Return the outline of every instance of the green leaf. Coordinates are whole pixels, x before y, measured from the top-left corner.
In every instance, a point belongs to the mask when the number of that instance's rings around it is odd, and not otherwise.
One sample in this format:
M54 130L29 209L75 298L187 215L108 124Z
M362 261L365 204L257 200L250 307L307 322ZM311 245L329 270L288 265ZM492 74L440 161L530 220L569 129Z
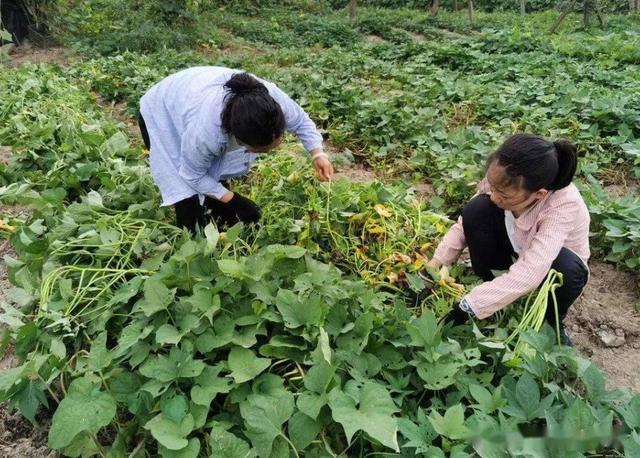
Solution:
M205 227L204 232L206 239L207 243L205 253L206 255L210 255L214 252L220 236L218 230L214 224L210 223Z
M640 434L636 431L632 431L631 434L621 437L621 441L624 447L625 457L640 457Z
M176 423L181 423L187 414L189 407L187 400L184 396L180 395L164 400L161 404L161 410L165 417L170 420Z
M640 429L640 395L636 395L625 405L617 406L617 410L623 418L625 422L630 429Z
M205 366L203 362L199 360L194 360L190 354L173 346L168 357L163 355L155 355L148 358L140 368L140 373L146 377L157 380L161 382L170 382L179 378L190 378L198 376L203 370Z
M84 431L94 435L103 427L109 425L116 413L116 403L112 396L103 392L95 385L85 378L81 378L73 381L68 388L67 396L62 400L53 416L48 438L48 443L51 448L59 449L69 445L76 436Z
M525 372L518 381L516 385L516 397L520 405L527 411L531 411L531 409L535 409L538 405L540 401L540 393L537 382L533 378L528 372Z
M279 312L281 313L286 326L290 328L296 328L305 325L319 325L323 313L320 296L314 296L303 301L292 291L284 289L280 289L276 297L276 306Z
M192 432L194 425L194 419L190 414L186 415L181 422L175 422L166 417L162 412L144 424L144 428L150 431L153 437L163 446L170 450L180 450L189 446L189 441L185 438Z
M469 389L471 394L478 404L475 406L485 413L490 414L504 405L504 401L500 396L501 387L499 386L496 388L493 394L487 389L477 384L470 384Z
M297 401L297 406L300 411L304 413L312 419L316 419L318 416L322 407L326 405L328 401L328 396L325 394L320 395L315 393L307 392L303 392L298 395Z
M248 458L253 456L247 443L231 433L227 431L220 425L214 422L209 438L210 450L210 458Z
M270 366L271 360L267 358L258 358L253 351L240 347L233 347L229 354L228 363L231 375L236 383L240 384L253 379Z
M12 405L17 406L23 416L31 421L32 424L36 424L35 416L40 405L48 406L47 396L45 393L46 387L42 382L31 380L27 383L24 383L22 389L12 395L11 400Z
M318 339L318 347L325 361L329 364L331 364L332 352L328 335L324 328L320 327L320 333Z
M361 430L384 445L399 452L397 437L397 421L393 414L399 410L384 387L373 382L367 381L360 386L354 381L348 381L343 390L338 387L334 388L329 394L329 405L332 411L333 419L342 425L349 443L357 431Z
M407 325L407 329L412 341L412 345L417 346L425 347L427 348L437 346L441 339L441 326L439 325L434 313L432 310L425 310L419 318Z
M169 324L164 324L157 329L156 334L156 343L163 345L164 344L178 344L182 338L182 334L173 326Z
M219 295L215 293L210 284L206 283L197 283L194 287L192 296L182 300L192 306L194 312L201 312L203 316L209 320L210 324L214 324L213 316L220 310L221 304Z
M112 354L106 349L107 333L103 332L96 337L92 343L88 358L88 366L91 371L100 371L109 366L112 360Z
M444 417L434 410L429 417L429 419L435 430L439 434L454 440L463 439L469 436L470 432L464 424L464 407L460 404L456 404L445 411Z
M333 379L336 370L337 369L324 361L319 364L313 366L308 370L304 376L304 386L309 390L319 394L325 393L330 383Z
M422 409L418 409L417 418L417 424L405 417L399 418L398 423L400 433L408 440L402 447L415 448L417 454L422 454L431 457L444 457L444 454L431 445L434 440L437 436L437 434L428 418Z
M145 281L144 288L144 300L141 307L146 316L150 316L159 311L164 310L173 302L175 294L175 290L169 290L160 279L160 277L153 276Z
M284 436L282 429L282 425L291 418L294 408L294 401L293 394L285 391L276 396L272 396L259 394L252 394L247 397L246 401L240 405L241 414L247 428L246 433L249 438L261 457L268 457L271 453L274 439L279 436Z
M238 261L231 259L227 259L221 260L217 260L218 267L222 273L235 278L242 278L244 270L244 265Z
M190 392L192 401L196 404L207 407L208 408L217 394L222 393L228 393L231 389L231 381L227 378L218 377L218 373L222 370L218 367L206 367L198 380L199 384L192 387Z
M451 362L438 361L431 363L425 362L418 365L417 370L419 377L425 382L424 384L425 388L432 390L440 390L452 385L456 382L455 377L462 365L456 362Z
M322 428L322 423L312 418L301 412L298 412L292 416L288 423L288 432L291 440L297 450L303 450L316 439Z
M200 450L200 440L196 438L192 438L188 440L188 444L185 448L178 450L171 450L163 446L159 447L160 456L163 458L198 458Z

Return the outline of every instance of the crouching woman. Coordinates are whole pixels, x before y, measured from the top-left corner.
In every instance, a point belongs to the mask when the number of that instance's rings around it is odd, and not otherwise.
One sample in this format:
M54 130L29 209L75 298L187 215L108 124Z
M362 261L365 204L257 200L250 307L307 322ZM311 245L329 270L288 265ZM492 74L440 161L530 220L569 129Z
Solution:
M510 138L488 158L486 176L479 186L479 193L464 206L461 216L448 232L438 246L429 266L436 269L455 262L464 248L468 247L473 271L485 282L472 289L450 313L447 318L459 324L471 317L485 319L541 285L551 268L563 274L563 285L556 290L561 335L565 344L571 345L562 323L570 307L583 291L589 276L587 264L590 255L589 242L589 212L576 186L572 182L577 167L577 151L575 146L564 140L552 141L530 134L518 134ZM546 320L555 328L556 322L554 307L547 307Z

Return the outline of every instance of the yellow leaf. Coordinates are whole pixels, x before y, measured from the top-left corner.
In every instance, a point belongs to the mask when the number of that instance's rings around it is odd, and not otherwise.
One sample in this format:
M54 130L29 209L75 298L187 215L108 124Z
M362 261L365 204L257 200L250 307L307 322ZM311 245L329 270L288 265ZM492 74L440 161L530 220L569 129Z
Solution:
M16 232L16 228L15 227L8 224L3 220L0 219L0 230L4 230L11 233L15 233Z
M375 204L374 209L380 216L384 217L388 217L392 216L392 214L384 205L380 204Z
M368 232L374 234L383 234L385 233L385 229L382 227L378 225L373 224L368 228Z

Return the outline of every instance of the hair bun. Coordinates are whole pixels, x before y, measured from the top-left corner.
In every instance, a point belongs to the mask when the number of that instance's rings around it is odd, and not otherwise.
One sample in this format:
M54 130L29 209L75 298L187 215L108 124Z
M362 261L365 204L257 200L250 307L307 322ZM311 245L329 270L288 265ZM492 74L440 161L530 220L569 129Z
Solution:
M269 92L266 87L261 82L251 75L245 72L236 74L225 83L225 88L229 89L233 95L259 94L261 93L265 94Z

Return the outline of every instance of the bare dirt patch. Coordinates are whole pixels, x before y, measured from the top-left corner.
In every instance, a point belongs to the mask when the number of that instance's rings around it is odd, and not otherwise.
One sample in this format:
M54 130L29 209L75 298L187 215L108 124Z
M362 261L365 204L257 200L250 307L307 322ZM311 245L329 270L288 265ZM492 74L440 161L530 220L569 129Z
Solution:
M427 41L427 38L423 35L416 33L412 32L408 32L411 38L417 43L423 43Z
M37 458L52 457L59 456L54 452L49 450L46 445L47 439L48 422L47 418L37 418L41 423L40 427L35 427L17 411L12 411L6 406L0 404L0 455L4 458ZM51 415L46 412L46 416Z
M616 270L615 266L601 262L592 262L591 267L591 278L582 296L572 307L566 322L567 331L573 342L576 349L596 363L606 374L608 389L627 387L640 394L640 274Z
M65 48L57 46L45 47L37 47L27 43L21 46L13 47L9 50L9 55L8 66L18 66L27 63L39 64L40 63L51 63L66 66L77 58L72 52Z
M373 34L366 34L364 38L367 43L377 44L378 43L382 43L386 41L381 37L377 35Z
M634 196L640 196L640 178L632 176L630 168L625 166L626 167L611 167L603 168L597 172L598 177L601 181L603 188L610 194L615 197Z
M121 123L125 126L130 140L138 145L142 145L141 135L138 123L136 119L132 117L128 110L128 105L124 102L108 101L95 92L94 95L98 104L105 112L109 116Z
M348 168L341 168L335 172L334 179L339 179L343 178L353 182L370 182L379 179L378 174L374 171L361 164L355 164Z
M0 163L7 165L10 163L12 152L12 148L8 146L1 146L0 144Z
M424 200L426 200L430 198L436 194L433 186L430 183L422 182L413 185L417 196Z

